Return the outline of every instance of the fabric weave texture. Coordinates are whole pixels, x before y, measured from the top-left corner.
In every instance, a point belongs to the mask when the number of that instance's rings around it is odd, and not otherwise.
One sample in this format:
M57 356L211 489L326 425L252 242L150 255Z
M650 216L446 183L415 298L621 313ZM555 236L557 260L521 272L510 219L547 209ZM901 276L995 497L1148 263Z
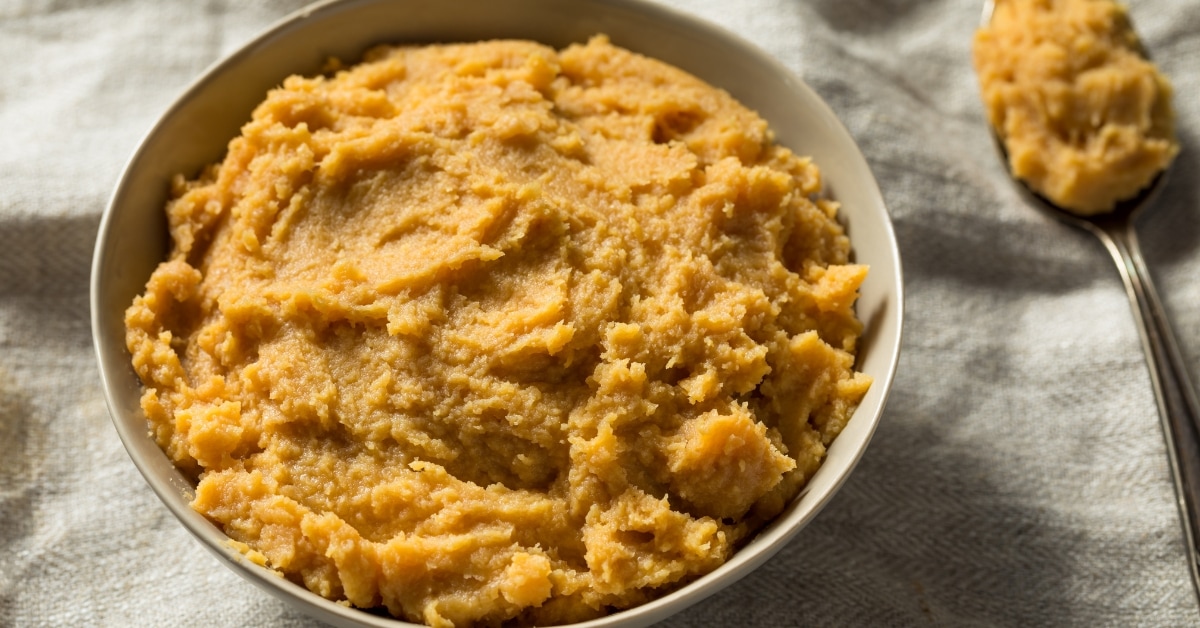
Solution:
M827 508L776 557L734 586L664 622L662 626L1171 626L1200 624L1154 400L1128 303L1112 263L1093 237L1044 217L1022 203L991 146L970 61L970 43L981 12L976 0L668 0L674 7L722 25L760 46L792 68L830 104L864 151L892 213L903 256L908 301L900 371L882 422L857 470ZM302 0L167 2L144 0L0 0L0 188L0 626L311 626L317 623L244 581L208 554L156 499L127 456L107 415L89 331L88 278L99 218L127 158L158 116L203 69L306 2ZM1130 14L1155 60L1173 80L1182 151L1159 205L1140 224L1141 240L1193 372L1200 368L1200 148L1200 1L1133 0Z

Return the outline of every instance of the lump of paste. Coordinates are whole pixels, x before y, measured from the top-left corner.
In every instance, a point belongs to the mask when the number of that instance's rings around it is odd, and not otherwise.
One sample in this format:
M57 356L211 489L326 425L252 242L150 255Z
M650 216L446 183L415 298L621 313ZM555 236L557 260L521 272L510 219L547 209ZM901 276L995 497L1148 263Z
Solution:
M547 624L581 620L646 601L717 567L800 491L860 402L871 380L853 369L861 325L851 310L867 269L848 263L849 245L814 164L774 144L765 122L726 94L670 66L624 51L600 37L559 51L524 41L373 49L359 65L316 78L292 77L267 95L221 161L192 181L177 177L167 212L174 247L126 313L128 349L145 388L142 405L157 443L198 483L193 504L252 556L320 595L432 625Z
M992 18L974 37L974 60L989 121L1006 147L1011 172L1052 203L1085 216L1111 211L1119 201L1133 197L1167 167L1179 149L1174 133L1170 83L1140 52L1140 44L1123 7L1110 0L997 0Z

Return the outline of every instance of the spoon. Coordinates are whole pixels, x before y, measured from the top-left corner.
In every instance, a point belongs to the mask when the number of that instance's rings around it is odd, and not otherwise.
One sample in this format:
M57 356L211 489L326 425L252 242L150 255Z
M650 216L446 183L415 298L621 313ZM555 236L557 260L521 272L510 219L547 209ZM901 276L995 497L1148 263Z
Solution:
M1131 304L1133 317L1138 329L1162 425L1193 583L1196 594L1200 597L1200 555L1197 551L1197 542L1200 537L1200 404L1166 312L1162 305L1139 246L1135 226L1138 216L1151 205L1167 181L1167 170L1162 172L1135 197L1119 203L1112 212L1088 216L1082 216L1063 209L1031 189L1008 170L1016 186L1029 204L1061 221L1090 232L1100 240L1115 262ZM994 144L1007 170L1009 162L1005 145L995 128L990 128ZM985 0L982 21L984 25L991 21L995 0ZM1139 53L1146 58L1145 50L1139 47Z

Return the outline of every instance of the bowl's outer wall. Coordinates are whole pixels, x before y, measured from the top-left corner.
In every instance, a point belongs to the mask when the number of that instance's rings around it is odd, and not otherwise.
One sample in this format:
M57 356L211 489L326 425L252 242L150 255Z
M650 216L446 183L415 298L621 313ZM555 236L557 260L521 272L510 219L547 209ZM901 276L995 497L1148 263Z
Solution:
M178 173L194 177L204 165L217 161L265 94L290 74L315 74L330 56L352 62L373 44L526 38L561 47L604 32L616 44L672 64L726 90L767 119L780 142L797 153L812 156L823 172L827 193L843 205L842 218L851 237L857 262L871 266L857 308L868 327L860 348L860 368L876 382L801 497L784 514L722 568L693 585L652 603L591 622L587 626L643 626L658 621L735 581L775 553L829 500L859 459L880 418L898 361L903 303L901 267L891 222L867 163L832 111L787 68L750 44L714 26L666 8L636 0L337 0L313 5L285 19L212 68L185 91L147 135L127 165L102 220L92 268L92 325L102 378L114 423L132 458L155 492L194 535L242 576L328 623L345 626L398 626L407 624L346 608L319 597L241 558L216 527L188 507L193 488L151 439L139 403L141 390L124 345L123 313L168 250L164 210L170 177Z

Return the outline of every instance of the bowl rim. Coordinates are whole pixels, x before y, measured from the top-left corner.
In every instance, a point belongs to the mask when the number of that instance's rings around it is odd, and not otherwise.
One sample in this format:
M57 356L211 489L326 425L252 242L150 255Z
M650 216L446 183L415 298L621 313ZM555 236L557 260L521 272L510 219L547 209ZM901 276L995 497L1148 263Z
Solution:
M132 421L122 413L114 391L118 378L126 378L132 371L117 373L107 364L103 294L105 264L116 250L112 235L114 217L135 169L144 158L152 138L199 93L218 77L276 39L312 20L319 20L335 11L380 4L386 0L321 0L286 15L207 67L178 94L139 141L124 166L101 216L92 262L89 299L92 336L108 413L132 461L160 500L199 542L235 572L273 595L298 606L308 614L335 625L392 627L419 626L401 619L376 615L326 599L245 558L218 527L188 506L190 487L158 472L147 457L146 442L162 457L166 457L150 437L141 412ZM805 104L813 108L846 139L853 156L866 170L866 193L877 200L891 274L885 281L890 288L887 323L896 326L888 344L870 349L889 355L881 377L876 376L869 396L876 396L867 415L860 404L850 422L866 420L865 434L846 465L821 494L809 499L810 483L773 522L766 526L714 571L649 602L592 620L569 625L575 628L599 628L603 626L643 626L659 621L709 596L746 575L776 553L824 508L844 483L864 453L880 421L895 378L903 333L904 291L901 261L894 228L876 180L859 146L826 102L785 64L736 33L691 14L647 0L567 0L579 5L635 13L644 19L673 25L736 49L737 53L785 80L810 100ZM796 516L797 504L809 498L802 516Z

